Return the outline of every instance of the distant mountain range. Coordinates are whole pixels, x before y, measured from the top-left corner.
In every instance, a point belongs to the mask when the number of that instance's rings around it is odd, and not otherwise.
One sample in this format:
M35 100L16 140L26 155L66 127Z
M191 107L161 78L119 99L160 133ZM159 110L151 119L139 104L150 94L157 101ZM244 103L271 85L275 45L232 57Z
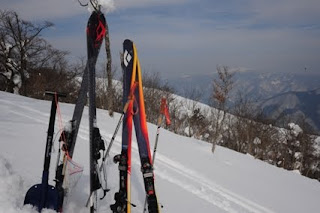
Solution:
M269 118L277 120L278 125L285 126L285 122L289 119L292 121L296 121L302 118L320 134L320 73L311 72L291 73L260 73L251 71L249 72L243 72L235 73L234 80L234 86L230 101L230 106L234 103L239 93L240 92L251 100L256 101L257 111L261 111ZM169 82L176 90L179 95L186 96L185 91L192 87L200 91L203 96L200 101L204 103L208 103L212 87L212 80L218 76L215 73L210 75L206 75L186 76L182 78L169 80Z
M293 91L298 92L304 92L314 90L320 87L320 73L311 73L306 72L296 73L263 73L245 72L243 73L236 73L235 78L236 79L235 84L234 92L240 91L257 101L265 100L277 95L280 94Z
M320 88L315 90L303 92L288 92L280 94L266 100L260 102L258 108L262 110L264 114L269 118L276 120L279 126L285 126L289 119L292 123L293 122L300 124L300 126L303 121L310 126L318 133L320 133Z

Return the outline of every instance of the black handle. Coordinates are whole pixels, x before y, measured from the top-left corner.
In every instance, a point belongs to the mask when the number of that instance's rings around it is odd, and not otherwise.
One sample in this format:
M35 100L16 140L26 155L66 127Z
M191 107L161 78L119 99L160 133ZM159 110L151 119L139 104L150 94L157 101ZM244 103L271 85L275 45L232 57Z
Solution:
M65 93L55 92L49 91L45 91L45 95L49 95L53 96L57 95L57 97L65 97L68 95Z

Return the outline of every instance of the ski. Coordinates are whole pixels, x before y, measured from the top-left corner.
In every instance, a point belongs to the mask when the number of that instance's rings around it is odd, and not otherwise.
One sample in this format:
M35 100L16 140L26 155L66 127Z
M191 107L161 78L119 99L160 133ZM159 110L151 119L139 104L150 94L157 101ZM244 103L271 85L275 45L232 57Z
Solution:
M127 103L131 93L132 93L133 97L132 101L130 101L126 112L123 119L122 144L122 149L121 154L114 156L114 162L119 164L119 191L114 195L115 203L110 206L113 213L121 213L119 212L131 213L131 206L134 206L131 202L131 182L130 178L131 174L131 150L132 126L134 121L135 130L138 144L141 166L146 193L148 197L147 201L149 213L158 213L160 212L154 186L154 176L147 128L145 110L142 83L142 79L141 70L136 48L133 42L129 40L125 40L123 44L123 99L123 105Z
M63 198L67 195L63 188L63 184L65 175L65 171L67 156L72 159L75 146L80 125L85 104L86 104L87 96L89 85L89 76L93 75L95 79L95 67L97 60L101 47L103 40L105 32L105 28L106 22L103 14L98 11L94 11L90 17L87 26L87 51L88 59L83 73L82 80L76 103L73 114L72 119L69 124L71 127L69 132L63 131L65 132L61 133L66 135L63 147L64 154L62 162L57 166L56 177L56 187L61 195L60 206L62 210ZM99 16L102 18L96 18ZM94 84L95 87L95 81Z
M96 109L96 96L95 89L96 85L95 76L95 58L99 52L98 47L100 47L106 32L106 21L104 15L99 11L95 10L92 13L88 21L87 30L87 40L88 62L88 69L89 73L88 78L89 108L89 139L90 147L89 145L90 171L90 201L89 205L91 213L95 212L97 207L97 190L101 188L101 184L99 178L98 165L98 161L101 157L100 150L105 150L104 142L101 138L100 132L97 126Z

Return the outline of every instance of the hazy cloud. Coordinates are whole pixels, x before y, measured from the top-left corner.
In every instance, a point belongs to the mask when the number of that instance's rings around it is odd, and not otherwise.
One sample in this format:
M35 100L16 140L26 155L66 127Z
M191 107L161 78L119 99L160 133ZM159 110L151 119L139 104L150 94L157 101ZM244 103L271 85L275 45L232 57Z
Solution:
M118 63L119 53L122 49L122 43L124 39L129 38L136 42L143 67L161 72L164 77L183 74L188 75L198 73L207 74L213 72L218 64L227 65L244 71L248 69L260 71L298 71L306 66L310 67L314 70L320 71L320 63L319 59L320 51L320 0L308 0L304 1L296 0L245 0L241 1L235 0L222 1L214 0L203 0L199 1L181 0L106 0L108 5L113 4L114 11L107 15L111 37L111 44L114 62ZM68 49L75 56L85 56L85 24L89 15L86 8L81 8L76 0L4 0L4 9L14 9L24 18L35 20L50 20L56 24L56 30L45 35L57 48Z

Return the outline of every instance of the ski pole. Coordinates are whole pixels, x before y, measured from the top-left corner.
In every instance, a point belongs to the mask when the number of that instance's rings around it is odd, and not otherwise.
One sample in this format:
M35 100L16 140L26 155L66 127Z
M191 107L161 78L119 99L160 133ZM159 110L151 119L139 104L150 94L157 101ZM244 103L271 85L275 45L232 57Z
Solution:
M160 114L158 118L157 129L155 144L153 152L152 165L153 167L154 163L157 149L159 135L162 122L162 119L164 115L166 118L166 124L169 125L171 124L168 112L168 108L165 97L164 99L163 97L161 101Z
M102 162L99 168L99 170L100 174L103 169L104 172L104 176L106 176L106 175L105 171L103 167L106 159L109 155L111 148L116 136L122 122L125 114L127 110L128 106L130 102L130 100L128 100L127 103L126 103L121 116L119 120L114 133L112 137L109 145L106 152L105 153L102 159ZM109 190L108 188L107 190L107 183L105 189L103 189L104 193L104 195L99 199L102 200L104 198L106 194ZM87 206L90 199L90 196L87 202ZM105 178L106 180L106 177Z
M117 133L123 120L125 114L126 114L128 107L130 103L130 102L134 100L134 96L133 94L135 89L137 85L137 82L135 82L132 87L131 87L129 96L127 101L124 106L123 111L117 125L114 133L112 137L109 145L106 152L103 157L102 161L104 162L107 157L108 156L114 141ZM101 165L99 169L100 173L101 172L103 165Z
M114 141L117 133L123 120L125 114L127 110L130 100L125 104L125 106L122 113L117 125L114 133L112 137L109 145L105 154L106 155L104 155L102 160L105 161L106 157L108 156ZM101 165L99 170L101 171L102 169L102 165Z
M119 120L114 133L112 137L109 145L106 152L103 157L102 160L102 162L99 168L99 172L101 172L103 168L104 163L109 154L114 141L121 124L123 120L125 114L126 114L128 107L130 103L130 102L134 100L134 96L133 94L135 89L137 85L137 82L135 82L131 88L130 90L130 94L126 103L124 106L122 114ZM109 191L106 186L106 189L104 189L104 194L102 198L100 198L100 200L104 198L106 194L107 191ZM89 203L91 198L91 195L90 195L87 201L86 205L87 207Z
M157 148L159 135L162 122L162 119L164 115L166 118L166 124L169 125L170 125L170 122L166 100L165 98L162 98L161 103L160 114L158 118L157 128L156 137L153 153L152 162L152 167L154 164ZM147 196L146 196L143 213L145 213L146 209L147 200Z

